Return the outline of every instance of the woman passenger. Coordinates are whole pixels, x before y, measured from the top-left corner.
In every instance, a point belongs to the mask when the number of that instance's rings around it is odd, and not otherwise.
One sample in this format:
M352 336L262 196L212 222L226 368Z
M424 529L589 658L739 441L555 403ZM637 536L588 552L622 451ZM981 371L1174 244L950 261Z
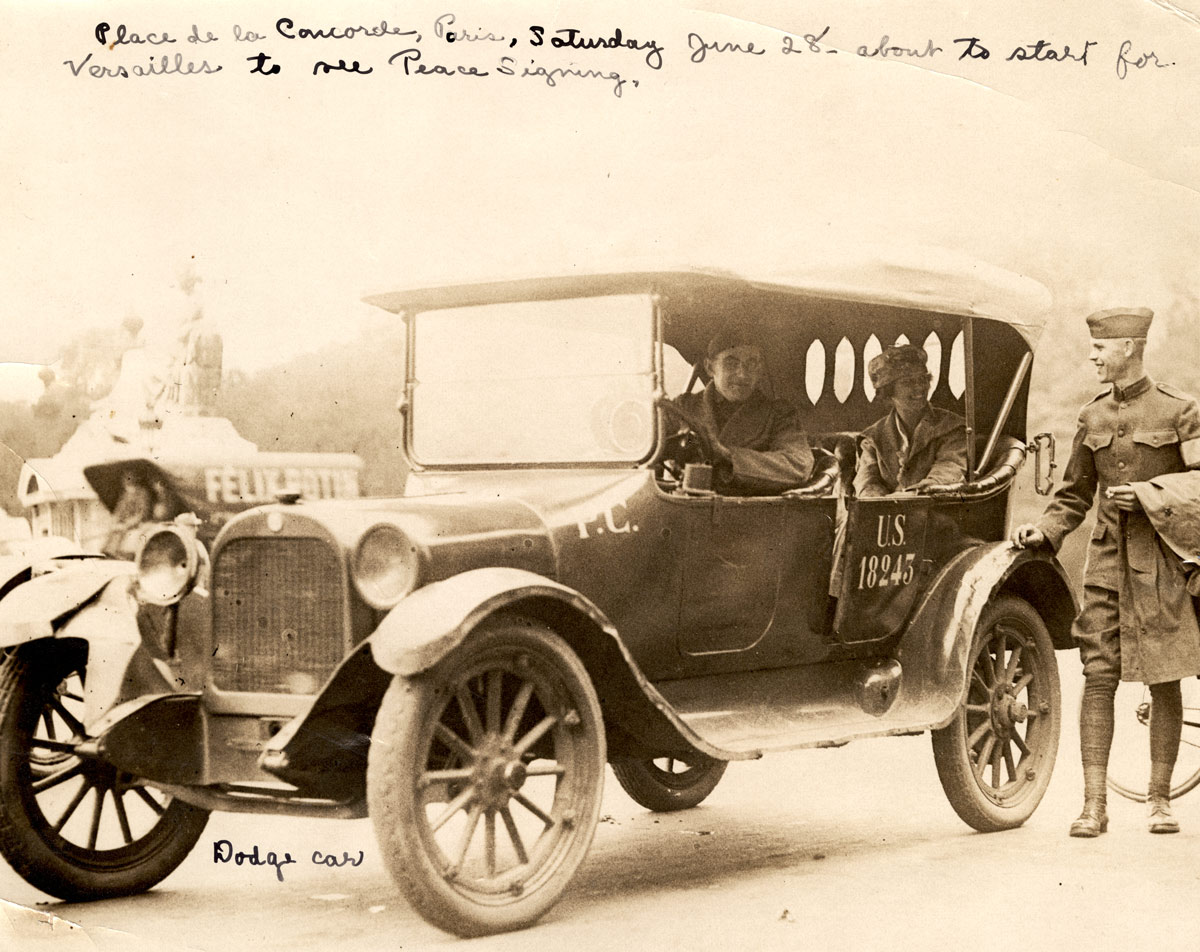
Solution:
M888 348L869 362L868 373L877 393L893 405L889 413L864 431L854 485L858 497L878 497L901 491L959 482L966 478L966 432L964 419L956 413L930 405L928 397L931 380L924 349L911 343Z

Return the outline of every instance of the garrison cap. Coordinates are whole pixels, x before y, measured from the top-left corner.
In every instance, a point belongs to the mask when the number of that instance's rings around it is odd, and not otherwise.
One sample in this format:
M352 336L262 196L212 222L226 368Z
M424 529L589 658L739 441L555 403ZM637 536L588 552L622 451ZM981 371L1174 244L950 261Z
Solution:
M1114 308L1095 312L1087 317L1090 336L1095 339L1119 339L1124 338L1141 339L1146 337L1153 317L1153 311L1148 308Z
M755 333L747 327L730 324L717 333L709 342L706 353L709 360L715 358L724 352L739 346L753 346L761 349L761 341Z
M926 352L922 347L911 344L890 346L869 362L868 371L872 384L878 391L902 378L915 377L929 379L931 375L928 369Z

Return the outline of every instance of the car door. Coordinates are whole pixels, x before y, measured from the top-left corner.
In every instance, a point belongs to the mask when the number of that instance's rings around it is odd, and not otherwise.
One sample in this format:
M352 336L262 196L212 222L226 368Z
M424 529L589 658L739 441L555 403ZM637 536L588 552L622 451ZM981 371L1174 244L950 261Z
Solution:
M884 640L899 630L910 613L933 567L927 556L927 536L930 524L930 499L901 494L888 497L849 499L839 601L833 625L836 638L844 644Z
M696 673L705 670L741 670L798 663L824 654L820 634L827 606L834 522L834 500L715 496L700 500L687 500L681 517L686 541L681 562L680 602L677 645L685 667Z

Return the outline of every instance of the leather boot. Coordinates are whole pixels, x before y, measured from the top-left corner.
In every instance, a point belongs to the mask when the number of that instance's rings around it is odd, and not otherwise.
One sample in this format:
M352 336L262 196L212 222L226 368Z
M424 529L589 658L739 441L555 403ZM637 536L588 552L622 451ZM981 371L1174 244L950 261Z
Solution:
M1106 809L1106 797L1086 797L1083 809L1079 817L1072 822L1069 831L1070 837L1093 838L1105 832L1108 826L1108 819Z
M1173 769L1173 764L1154 761L1151 765L1151 774L1148 801L1149 813L1148 828L1151 833L1162 834L1180 832L1180 826L1171 809L1169 799L1171 774Z
M1089 764L1084 766L1085 794L1084 807L1079 817L1071 823L1069 833L1070 837L1094 838L1105 832L1108 826L1108 819L1106 809L1107 769L1103 766Z
M1149 811L1149 817L1148 826L1149 832L1157 834L1176 833L1180 831L1180 826L1178 821L1174 816L1168 799L1164 797L1152 797L1148 799Z

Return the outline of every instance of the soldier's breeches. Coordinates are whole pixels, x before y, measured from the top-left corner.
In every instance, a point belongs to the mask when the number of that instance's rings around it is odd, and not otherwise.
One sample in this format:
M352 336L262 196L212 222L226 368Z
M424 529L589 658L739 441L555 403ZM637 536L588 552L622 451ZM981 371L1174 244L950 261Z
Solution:
M1110 681L1115 685L1121 676L1120 625L1117 591L1093 586L1085 586L1082 608L1074 623L1073 633L1078 640L1084 675L1089 683L1093 680Z

